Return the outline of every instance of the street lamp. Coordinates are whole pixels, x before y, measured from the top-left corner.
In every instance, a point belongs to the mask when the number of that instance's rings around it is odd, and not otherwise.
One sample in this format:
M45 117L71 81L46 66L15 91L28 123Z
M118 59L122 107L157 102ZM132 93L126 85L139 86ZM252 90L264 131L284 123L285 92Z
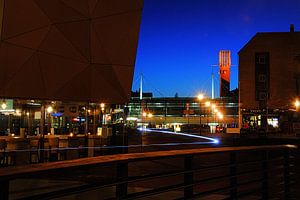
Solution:
M26 112L27 120L27 134L30 134L31 132L30 119L30 112Z
M1 107L4 111L7 107L7 105L5 101L3 101L1 105Z
M15 110L17 116L21 116L21 111L18 109Z
M213 107L214 120L214 124L217 124L216 117L217 113L219 112L214 103L212 107ZM215 125L215 134L217 130L216 131L217 125Z
M206 101L208 102L205 102L205 106L208 107L210 107L211 104L210 101Z
M54 112L53 111L53 110L52 106L48 106L47 108L47 112L50 113Z
M219 111L217 113L218 117L218 126L220 131L221 129L219 124L219 120L222 120L223 118L223 114Z
M223 119L223 114L220 112L216 113L218 114L219 119Z
M142 116L142 128L144 127L143 123L148 121L146 119L147 118L152 118L153 116L153 114L149 112L143 111ZM143 120L144 119L145 117L145 120Z
M298 110L300 105L300 101L298 100L296 100L294 104L296 109L297 112Z
M102 111L104 111L105 105L106 104L102 103L100 105Z
M148 118L152 118L153 114L152 113L148 113Z
M104 117L105 105L106 104L102 103L100 105L102 117L101 121L102 119L102 126L101 124L102 128L105 123L104 122Z
M153 114L149 112L143 111L142 114L141 118L142 122L142 126L141 129L142 127L141 131L142 129L141 136L141 152L143 152L143 143L144 127L144 123L148 122L147 121L146 117L147 118L152 118L153 116ZM149 123L150 125L150 121L149 119ZM146 129L146 124L145 127Z
M51 114L53 111L53 110L52 106L48 106L46 110L47 110L48 116L48 133L51 133Z
M199 101L199 120L200 126L199 133L201 136L201 128L202 124L201 119L201 109L202 111L201 107L201 103L204 98L204 95L200 93L197 97L197 98Z
M217 113L218 119L223 119L223 115L219 110Z
M207 108L207 117L206 115L207 121L207 126L208 124L209 110L210 105L211 107L211 102L210 101L206 101L205 104L205 105Z
M148 115L146 114L148 113L144 112L142 113L143 117L146 117Z

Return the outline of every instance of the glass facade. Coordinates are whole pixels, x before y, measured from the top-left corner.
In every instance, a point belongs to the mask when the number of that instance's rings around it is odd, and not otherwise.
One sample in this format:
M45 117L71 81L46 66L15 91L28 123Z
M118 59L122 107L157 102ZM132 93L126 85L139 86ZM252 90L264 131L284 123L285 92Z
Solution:
M152 113L152 119L147 119L156 125L160 125L166 123L183 123L181 124L190 123L195 123L199 124L202 119L201 124L221 123L225 126L229 126L238 127L238 105L237 101L232 98L206 99L204 99L201 101L194 97L180 98L146 98L141 101L139 98L132 98L128 105L127 105L129 113L128 112L128 117L136 119L138 121L143 121L142 112ZM222 114L222 120L220 119L210 106L206 106L206 102L210 101L211 104L215 104L215 108Z
M44 105L44 134L67 134L71 133L76 134L84 134L87 128L87 133L96 134L98 127L106 126L110 126L110 124L117 122L122 118L124 111L123 106L107 104L93 103L78 103L54 101L21 100L15 99L14 100L8 99L1 99L0 120L0 135L39 135L41 130L42 112L42 105Z

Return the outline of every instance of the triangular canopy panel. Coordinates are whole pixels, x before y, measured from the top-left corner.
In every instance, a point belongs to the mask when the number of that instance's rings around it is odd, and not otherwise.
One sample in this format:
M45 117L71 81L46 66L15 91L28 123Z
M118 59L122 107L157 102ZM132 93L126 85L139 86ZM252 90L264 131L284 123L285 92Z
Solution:
M143 0L28 0L24 1L14 0L0 0L0 32L0 98L17 98L51 100L84 101L90 102L105 101L112 103L123 103L128 101L130 92L135 62L142 7Z

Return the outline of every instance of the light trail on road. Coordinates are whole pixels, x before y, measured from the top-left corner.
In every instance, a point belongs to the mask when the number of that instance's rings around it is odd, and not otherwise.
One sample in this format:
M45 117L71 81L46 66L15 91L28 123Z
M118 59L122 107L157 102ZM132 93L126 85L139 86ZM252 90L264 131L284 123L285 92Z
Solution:
M212 142L202 142L206 144L208 144L206 143L219 144L220 141L217 139L204 136L190 134L178 132L175 132L163 130L158 129L142 128L138 128L139 131L150 132L166 133L167 134L180 135L190 137L201 139L204 139ZM200 142L192 142L192 144L197 143L202 143Z
M149 144L141 144L124 146L120 145L95 147L88 147L84 146L78 147L69 147L51 148L52 151L61 150L73 150L92 149L99 150L104 149L125 148L137 148L143 146L141 147L161 146L177 146L181 145L200 144L198 145L205 144L219 144L220 142L218 139L197 135L190 134L178 132L174 132L165 130L156 129L142 128L138 128L139 131L144 132L152 132L168 134L185 136L188 137L192 137L194 138L208 140L201 142L197 141L193 142L175 142L169 143ZM47 152L51 149L17 149L15 150L6 150L6 152L30 152L43 151Z

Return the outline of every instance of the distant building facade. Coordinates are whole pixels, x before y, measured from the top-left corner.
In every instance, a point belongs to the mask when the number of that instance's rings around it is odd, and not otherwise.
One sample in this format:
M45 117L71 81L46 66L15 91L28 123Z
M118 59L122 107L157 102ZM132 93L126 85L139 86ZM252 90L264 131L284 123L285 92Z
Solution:
M219 66L220 84L220 97L229 97L230 95L230 74L231 60L230 51L228 50L222 50L220 51L219 52Z
M295 110L294 102L300 93L300 32L295 32L292 25L289 32L280 32L258 33L239 51L239 101L240 105L242 122L255 126L269 127L270 126L277 127L282 126L291 120L293 110Z
M147 126L151 126L159 128L172 128L186 124L190 124L199 125L201 119L201 124L213 127L217 126L217 125L225 127L238 127L238 107L237 98L230 97L214 99L204 99L200 102L196 97L174 97L154 98L146 92L143 96L148 96L140 100L137 95L133 96L127 106L128 110L128 119L129 119L135 122L137 126L141 126L143 124ZM223 119L219 119L217 115L213 112L212 108L205 106L208 100L211 104L215 104L217 109L223 114ZM142 116L143 111L147 113L147 114L151 114L151 117L147 116ZM231 93L237 95L236 91Z

